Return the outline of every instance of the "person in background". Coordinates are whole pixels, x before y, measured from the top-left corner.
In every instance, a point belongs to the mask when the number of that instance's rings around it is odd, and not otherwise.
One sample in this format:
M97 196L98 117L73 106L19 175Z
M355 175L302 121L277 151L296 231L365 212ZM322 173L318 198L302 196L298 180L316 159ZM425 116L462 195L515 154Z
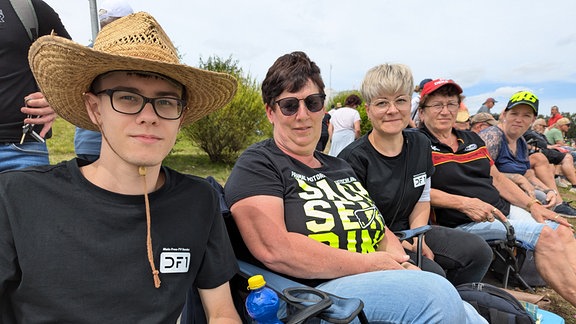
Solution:
M25 168L29 166L49 164L49 154L45 140L52 136L51 128L56 116L54 111L38 88L29 66L27 58L29 48L34 39L53 32L62 37L70 38L58 15L48 4L40 0L15 0L21 3L24 8L36 16L38 25L29 36L28 32L9 0L0 0L0 138L0 171ZM30 128L23 127L30 124Z
M321 136L318 142L316 149L322 152L324 151L328 142L330 138L330 135L329 128L331 116L329 113L325 113L325 114L322 121L322 125ZM332 110L334 107L334 105L332 105Z
M419 123L418 110L418 105L420 98L420 93L426 83L432 80L433 79L428 78L424 78L414 89L414 94L411 100L411 119L409 123L410 128L414 128L418 127Z
M331 141L329 155L333 156L337 156L341 150L356 139L360 137L361 127L361 119L357 108L361 105L362 101L357 95L351 94L346 98L344 107L334 109L329 112L331 116L329 128L329 132L331 135Z
M210 323L241 323L233 303L228 282L237 272L238 267L219 208L219 195L205 179L179 173L161 164L174 146L180 127L188 125L227 104L236 93L237 81L233 76L199 69L180 64L177 50L156 20L142 11L117 20L106 27L96 37L93 49L55 35L42 36L31 46L29 56L30 66L40 87L58 115L74 125L102 132L101 158L91 163L78 158L57 164L0 173L0 310L3 323L175 323L182 311L187 291L192 287L197 288Z
M488 113L477 113L477 114L473 116L470 120L470 130L476 133L478 133L487 128L491 126L494 126L498 124L498 121L496 121L492 114Z
M468 111L466 107L462 102L458 111L455 122L454 127L459 130L470 130L470 116Z
M431 205L434 211L433 221L441 225L455 228L479 235L486 240L506 239L506 227L497 218L504 222L509 221L514 228L516 236L524 248L534 251L536 268L540 274L550 286L572 305L576 306L576 241L570 224L563 217L541 205L538 200L532 198L509 179L500 173L494 164L482 139L476 133L455 130L453 126L462 88L452 80L439 79L431 82L423 91L419 111L423 124L421 130L431 140L432 158L435 168L431 181ZM530 107L522 97L512 97L509 105L523 105Z
M95 161L100 156L101 136L99 132L88 130L77 127L75 128L74 143L75 154L80 158L90 162ZM133 13L133 10L126 0L104 0L101 5L98 14L101 29L108 24L120 18Z
M477 113L491 113L490 111L498 101L497 101L493 98L487 98L480 108L478 109Z
M547 124L544 118L538 118L533 123L530 129L523 134L524 139L527 141L529 152L531 155L540 151L547 159L548 163L554 166L553 171L555 175L555 182L558 187L569 188L569 192L576 193L576 171L574 165L573 159L571 154L567 154L568 152L559 148L553 148L553 146L549 145L544 134Z
M541 153L529 154L527 145L523 136L535 119L538 113L539 100L534 94L528 91L521 91L514 95L500 117L501 122L496 126L489 127L479 133L480 137L484 140L489 153L498 171L507 177L515 183L530 196L536 198L547 207L558 213L570 216L576 216L576 210L564 201L557 188L554 178L554 172L545 156ZM515 98L520 98L515 101L511 101Z
M552 106L551 109L550 114L551 112L551 117L549 118L547 126L550 128L554 126L554 125L559 119L563 117L559 111L559 108L556 106Z
M565 117L563 117L555 121L557 122L545 132L545 135L549 144L556 148L561 148L568 151L573 152L576 150L565 141L565 137L568 131L571 126L571 120ZM576 153L573 153L573 157L575 157Z
M351 165L359 180L366 189L383 215L387 226L394 232L423 226L429 224L430 206L430 181L434 168L432 163L430 143L426 136L417 131L406 129L410 116L410 102L413 86L413 78L409 67L401 64L382 64L371 69L367 72L360 89L362 96L366 101L366 113L373 127L371 131L345 148L339 155ZM446 277L454 285L471 282L481 282L492 261L492 251L489 245L479 236L443 226L432 225L432 229L427 232L422 243L423 250L422 269L434 272ZM416 238L412 242L402 241L403 246L412 259L416 260L418 242Z
M324 109L325 87L318 67L304 52L294 52L279 57L269 69L262 84L262 95L268 118L273 125L273 138L254 144L244 151L235 164L225 186L225 198L237 228L233 231L240 235L230 235L238 240L234 245L239 259L258 263L274 271L291 277L295 280L339 296L362 299L369 323L487 323L470 305L462 301L454 287L445 279L433 273L415 270L398 239L385 224L383 217L347 162L315 150L320 134Z

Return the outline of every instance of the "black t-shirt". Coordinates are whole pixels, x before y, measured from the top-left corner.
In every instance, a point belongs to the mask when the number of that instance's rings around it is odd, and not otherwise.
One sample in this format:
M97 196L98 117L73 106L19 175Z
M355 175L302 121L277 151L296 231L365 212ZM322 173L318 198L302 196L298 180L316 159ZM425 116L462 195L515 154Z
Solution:
M455 153L449 146L442 143L424 127L420 130L428 136L431 142L432 158L436 171L432 177L431 187L452 194L477 198L496 207L505 215L509 215L510 204L500 196L499 191L494 187L490 171L493 162L483 141L475 132L452 129L458 140L458 148ZM454 209L439 208L435 207L433 221L444 226L452 227L471 222L470 218L466 214Z
M526 140L527 144L538 147L540 149L546 149L548 145L547 139L546 139L545 135L539 133L531 129L528 129L523 135L524 139Z
M368 140L368 134L347 146L338 156L349 162L361 182L371 195L385 219L386 223L392 231L409 229L409 217L422 194L426 181L435 172L432 164L430 142L426 136L414 130L403 131L404 143L401 153L394 157L388 157L379 153Z
M39 91L28 62L28 52L31 41L22 23L8 0L0 0L0 9L3 15L0 21L0 143L11 142L19 142L22 134L23 119L27 116L20 112L20 108L24 106L24 97L31 93ZM42 0L32 0L38 22L38 36L49 35L53 30L58 35L70 39L69 35L56 12ZM25 141L35 141L31 136L27 136ZM38 133L42 126L38 125L34 128Z
M284 203L284 219L288 231L301 234L332 247L362 253L374 252L383 238L385 230L384 220L365 189L358 180L353 170L346 161L315 151L314 155L323 165L319 168L311 168L287 155L278 148L273 139L269 139L250 146L238 159L225 185L225 197L229 207L238 201L255 195L266 195L282 198ZM244 243L239 239L234 245L238 258L253 261L253 257L244 248ZM314 285L321 281L314 282L297 279L299 281ZM230 235L233 239L240 236Z
M77 163L82 160L74 160L57 165L30 168L23 171L10 171L0 174L0 315L3 323L38 322L69 323L175 323L183 307L188 289L194 285L206 289L218 287L230 279L237 272L237 265L220 212L218 195L204 179L178 173L168 168L162 168L167 182L159 189L149 194L151 214L151 236L156 267L160 272L161 287L154 287L151 267L148 262L146 243L146 215L143 195L123 195L107 191L92 184L83 177Z

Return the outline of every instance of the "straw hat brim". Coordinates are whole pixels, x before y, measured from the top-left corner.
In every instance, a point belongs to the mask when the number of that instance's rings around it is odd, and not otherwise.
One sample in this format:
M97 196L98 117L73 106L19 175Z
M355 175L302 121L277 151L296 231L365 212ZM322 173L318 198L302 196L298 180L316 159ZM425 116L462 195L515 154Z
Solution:
M227 104L233 98L238 84L235 78L227 74L204 70L180 64L169 63L134 57L101 52L58 36L48 35L40 38L31 45L29 52L29 62L32 71L42 92L51 106L58 115L75 125L82 128L98 131L97 127L90 119L85 107L83 93L88 92L91 84L97 76L112 71L137 71L152 72L168 77L181 83L186 88L187 108L184 114L182 124L184 126L194 122Z

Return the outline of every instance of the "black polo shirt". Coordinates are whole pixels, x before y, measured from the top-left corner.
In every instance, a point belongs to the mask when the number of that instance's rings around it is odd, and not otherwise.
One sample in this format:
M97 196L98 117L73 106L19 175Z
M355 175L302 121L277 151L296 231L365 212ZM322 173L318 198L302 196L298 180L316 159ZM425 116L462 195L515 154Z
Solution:
M431 142L432 156L435 172L432 176L431 187L452 194L477 198L498 208L504 215L508 215L510 210L510 203L500 197L499 191L494 187L490 171L493 162L483 141L476 133L469 131L461 131L453 129L453 133L458 137L458 148L455 153L449 146L442 143L425 127L420 130L428 136ZM454 209L438 208L434 207L432 220L436 223L445 226L452 227L471 222L471 220L466 214Z

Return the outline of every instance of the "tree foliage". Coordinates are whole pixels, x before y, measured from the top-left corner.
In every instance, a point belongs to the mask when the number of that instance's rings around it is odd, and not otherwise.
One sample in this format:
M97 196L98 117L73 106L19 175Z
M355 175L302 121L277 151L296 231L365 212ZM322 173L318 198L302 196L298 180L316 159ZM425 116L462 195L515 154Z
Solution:
M229 104L183 129L183 134L206 152L212 162L234 163L241 151L257 140L259 135L271 133L271 127L267 120L263 106L258 84L249 74L245 75L237 60L233 60L231 56L226 60L216 57L209 57L207 61L200 60L200 68L212 71L228 73L236 77L238 81L238 88L235 96Z

